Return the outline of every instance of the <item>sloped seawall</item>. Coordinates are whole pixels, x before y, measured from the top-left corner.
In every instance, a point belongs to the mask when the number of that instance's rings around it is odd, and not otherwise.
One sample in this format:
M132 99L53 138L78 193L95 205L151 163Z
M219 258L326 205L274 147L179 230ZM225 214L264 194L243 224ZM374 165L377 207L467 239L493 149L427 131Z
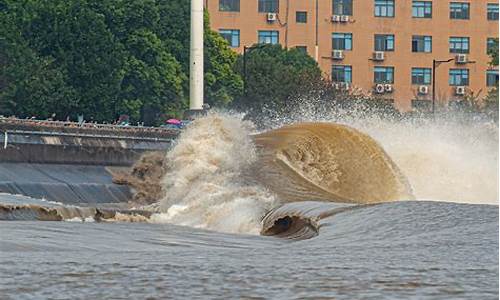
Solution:
M112 178L112 170L128 168L144 154L150 152L167 150L178 133L172 130L159 130L155 128L124 128L109 126L102 127L96 126L63 126L63 122L48 122L41 124L30 122L8 122L0 120L0 193L18 194L60 202L84 204L127 202L131 196L130 187L113 183Z

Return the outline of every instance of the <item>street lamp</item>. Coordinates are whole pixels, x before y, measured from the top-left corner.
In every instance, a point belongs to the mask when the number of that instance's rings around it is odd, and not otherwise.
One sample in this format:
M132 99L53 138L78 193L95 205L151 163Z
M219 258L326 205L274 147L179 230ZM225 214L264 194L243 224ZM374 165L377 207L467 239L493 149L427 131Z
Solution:
M434 115L435 111L435 97L436 99L435 90L436 81L435 78L436 78L435 73L436 68L442 63L446 63L450 62L454 60L454 58L451 58L447 60L437 60L433 59L432 72L432 112Z
M267 44L255 44L257 45L249 46L244 46L243 50L243 77L244 93L246 96L247 92L247 65L246 56L247 52L249 52L255 49L257 49L262 48L267 46Z
M436 86L435 77L436 79L435 72L436 68L442 63L447 63L452 61L456 59L455 58L451 58L447 60L434 60L433 58L432 75L432 112L434 115L435 111L435 84ZM465 63L475 63L475 61L468 61Z
M201 111L204 108L203 103L204 97L203 93L204 83L204 46L203 42L204 38L203 26L204 18L204 11L203 0L191 0L190 46L190 108L191 112Z

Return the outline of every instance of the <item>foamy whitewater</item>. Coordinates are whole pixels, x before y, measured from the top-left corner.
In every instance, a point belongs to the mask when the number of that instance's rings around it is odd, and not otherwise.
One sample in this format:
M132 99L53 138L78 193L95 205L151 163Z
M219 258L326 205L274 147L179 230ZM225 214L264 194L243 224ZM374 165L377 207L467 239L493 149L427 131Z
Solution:
M498 125L480 121L418 120L392 122L374 119L311 114L304 111L295 117L266 119L269 123L255 123L266 130L258 131L239 114L213 113L188 125L165 157L165 172L160 171L164 160L155 164L154 185L159 186L157 179L163 174L164 198L150 206L133 209L124 201L113 203L85 202L90 197L67 197L60 204L18 195L0 194L0 294L2 299L222 299L465 299L498 299ZM28 181L14 186L41 191L58 185L49 180L33 187ZM84 187L63 186L68 190L83 191L95 188L83 179ZM4 187L13 178L1 173ZM109 174L99 170L91 174ZM54 166L51 175L61 166Z
M164 213L152 215L152 222L167 222L175 224L226 232L259 234L262 215L278 204L275 197L264 188L258 185L248 184L242 175L256 160L256 149L250 138L253 128L251 123L242 121L242 116L212 114L206 117L195 120L181 135L166 156L168 172L162 181L166 196L160 202L160 210Z
M410 122L404 123L381 124L377 126L368 126L361 124L356 124L357 127L366 132L379 141L391 157L406 175L413 188L416 199L478 204L498 204L498 185L499 181L498 172L498 128L495 124L485 123L481 121L464 123L441 120L433 121L427 121L419 124Z
M442 113L435 116L420 117L416 116L401 120L390 120L372 115L363 110L333 112L323 111L318 113L311 105L311 101L305 101L304 106L298 108L291 114L283 116L272 114L271 118L263 119L267 127L277 128L289 123L312 122L327 122L345 124L366 133L379 142L384 149L407 177L413 189L414 194L417 199L439 201L478 204L493 204L498 205L499 201L499 162L498 158L499 150L499 139L498 123L480 116L466 113L454 112Z
M224 113L212 113L196 120L188 126L166 156L167 170L163 183L166 196L160 201L158 214L152 215L151 222L164 222L225 232L258 234L262 227L261 222L263 215L284 201L260 184L244 176L257 160L256 147L251 137L256 131L252 123L243 119L243 115ZM367 133L380 144L408 179L416 199L481 204L498 204L498 127L489 123L478 123L428 120L417 122L393 122L367 118L337 118L330 116L314 117L307 120L336 122L346 124ZM274 128L299 121L304 123L305 112L300 120L286 119L274 123ZM397 200L409 200L405 197Z

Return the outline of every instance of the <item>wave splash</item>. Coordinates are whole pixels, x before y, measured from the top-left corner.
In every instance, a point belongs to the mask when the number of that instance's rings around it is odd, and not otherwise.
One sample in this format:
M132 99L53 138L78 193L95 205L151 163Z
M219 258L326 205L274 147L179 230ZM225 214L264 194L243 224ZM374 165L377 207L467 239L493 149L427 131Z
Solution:
M434 115L412 115L404 118L400 117L380 116L361 107L355 107L349 110L331 111L327 109L317 109L314 99L303 99L300 106L295 107L293 111L282 115L270 112L261 116L258 124L265 128L279 128L289 124L307 122L326 122L346 125L366 133L380 144L408 179L412 187L414 196L420 200L426 200L475 204L490 204L499 205L498 144L499 132L498 121L494 121L479 114L463 113L455 111L445 112Z
M410 185L401 171L375 140L353 128L343 125L321 122L308 122L289 125L253 136L255 141L259 148L257 169L262 171L257 177L263 185L268 187L277 194L286 202L319 200L330 202L359 203L374 203L414 199Z
M159 202L159 213L152 216L152 222L165 222L194 227L226 232L259 234L261 218L265 213L278 204L277 200L273 194L265 188L255 183L245 175L250 167L257 159L256 149L250 137L253 127L251 123L243 121L241 115L211 114L193 121L177 140L175 146L166 154L166 162L167 172L162 181L166 196Z
M242 116L217 113L212 113L196 120L183 132L165 158L167 171L162 181L165 196L156 207L159 212L151 217L152 222L162 222L226 232L256 234L261 232L261 220L265 214L282 203L313 200L337 202L368 203L413 199L410 186L401 172L379 145L367 135L346 126L322 123L312 123L298 124L258 134L251 134L255 131L252 123L242 120Z
M270 235L298 239L309 238L318 234L323 217L345 211L343 207L331 206L338 204L324 202L348 202L361 204L413 199L412 188L418 199L474 203L498 204L498 125L464 124L420 120L416 123L408 122L391 122L384 120L341 120L330 117L315 119L297 120L279 125L276 129L257 134L252 123L244 120L242 115L212 113L207 116L196 120L185 130L162 161L164 168L161 184L165 196L152 206L135 210L98 209L62 206L56 207L35 204L25 205L23 201L0 206L0 220L80 220L143 222L164 222L224 232Z

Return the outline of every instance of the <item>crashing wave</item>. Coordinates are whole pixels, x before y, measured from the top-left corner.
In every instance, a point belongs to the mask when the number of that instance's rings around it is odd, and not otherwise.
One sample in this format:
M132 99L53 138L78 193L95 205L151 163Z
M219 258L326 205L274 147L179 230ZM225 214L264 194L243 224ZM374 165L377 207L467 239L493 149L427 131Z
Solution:
M165 197L160 201L158 213L151 218L155 222L163 222L227 232L242 233L257 233L261 231L261 220L263 215L280 204L292 201L317 200L335 202L366 203L412 199L411 188L403 175L379 145L371 138L354 129L345 126L323 123L301 123L254 135L252 123L242 121L241 116L218 114L214 113L196 120L183 132L166 156L166 172L163 183Z

